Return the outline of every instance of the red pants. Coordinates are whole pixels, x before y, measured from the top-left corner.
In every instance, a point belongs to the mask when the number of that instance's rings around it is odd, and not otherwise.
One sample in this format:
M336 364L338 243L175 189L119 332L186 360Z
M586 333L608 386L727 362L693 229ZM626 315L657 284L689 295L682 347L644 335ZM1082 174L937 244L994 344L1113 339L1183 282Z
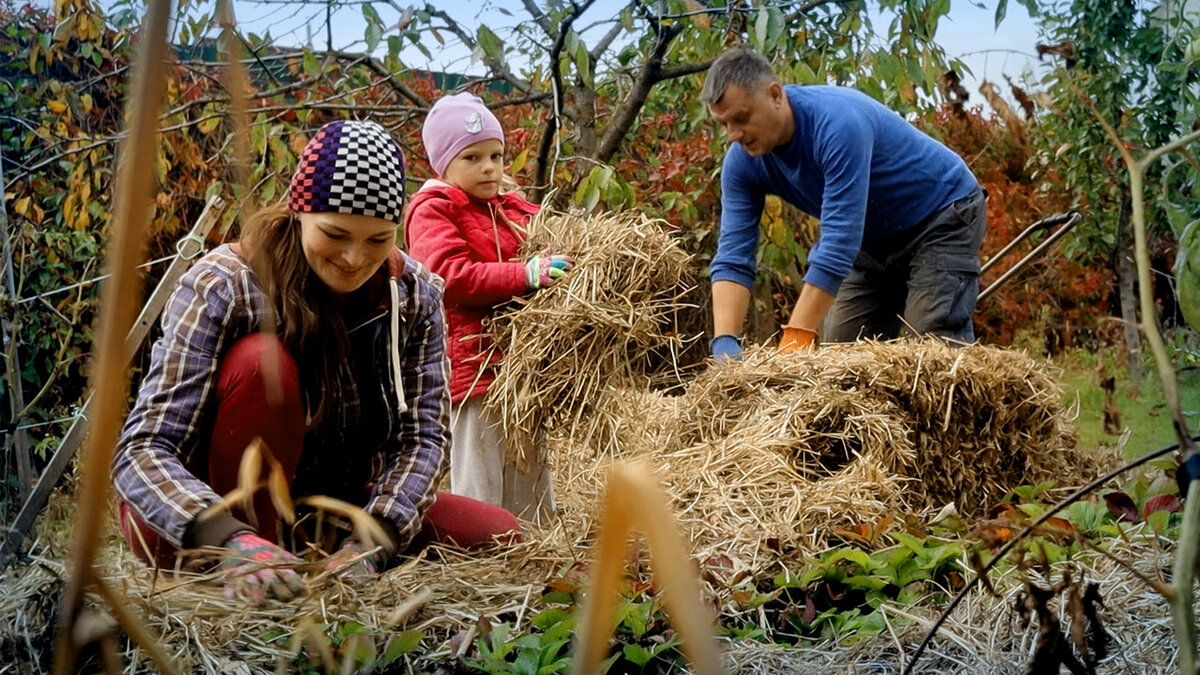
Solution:
M199 478L209 483L217 494L225 494L236 488L238 470L244 450L255 437L261 438L281 465L290 484L295 475L304 443L305 423L297 364L275 336L259 333L240 339L220 361L216 391L217 411L206 453L187 467ZM519 522L509 511L483 502L442 492L424 515L421 531L409 547L410 552L430 542L449 543L470 548L490 544L497 535L519 532ZM158 566L173 567L176 550L142 521L126 503L119 502L118 522L122 536L139 558L148 563L146 548L154 553ZM253 505L259 534L274 542L279 518L265 489L254 496ZM264 356L269 350L278 374L277 382L271 383L265 378ZM271 384L278 388L277 400L270 400L267 388ZM244 522L248 521L246 514L236 509L233 514Z

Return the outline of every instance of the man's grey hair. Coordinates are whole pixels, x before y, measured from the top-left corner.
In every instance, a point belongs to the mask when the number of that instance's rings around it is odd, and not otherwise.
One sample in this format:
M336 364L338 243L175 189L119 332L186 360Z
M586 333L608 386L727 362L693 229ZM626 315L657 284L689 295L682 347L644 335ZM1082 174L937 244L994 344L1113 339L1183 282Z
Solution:
M717 105L730 85L737 85L751 93L779 80L764 56L751 47L741 44L724 52L713 62L707 74L700 96L702 102L707 105Z

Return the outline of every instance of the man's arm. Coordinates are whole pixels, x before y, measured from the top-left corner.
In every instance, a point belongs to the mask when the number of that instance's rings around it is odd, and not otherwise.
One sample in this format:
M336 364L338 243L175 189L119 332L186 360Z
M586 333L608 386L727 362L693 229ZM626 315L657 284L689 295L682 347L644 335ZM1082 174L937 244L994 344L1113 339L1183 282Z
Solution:
M714 328L713 336L728 335L741 335L751 296L751 290L740 284L732 281L713 281L712 286L712 293Z
M836 296L815 285L807 283L802 286L800 295L795 305L787 326L802 329L817 334L823 322L826 315L834 303Z

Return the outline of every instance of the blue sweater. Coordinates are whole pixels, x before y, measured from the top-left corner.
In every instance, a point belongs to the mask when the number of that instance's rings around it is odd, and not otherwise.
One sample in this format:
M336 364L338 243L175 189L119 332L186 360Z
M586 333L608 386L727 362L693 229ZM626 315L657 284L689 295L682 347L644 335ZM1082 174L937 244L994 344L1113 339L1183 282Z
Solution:
M949 204L971 193L979 185L961 157L870 97L854 89L821 85L805 86L789 85L784 88L794 114L795 130L791 141L760 158L751 157L740 144L733 144L725 158L721 177L722 209L718 247L710 267L710 280L730 280L752 289L756 271L755 259L765 195L774 194L820 220L820 235L809 256L805 281L835 295L860 251L882 252L904 242L903 234Z

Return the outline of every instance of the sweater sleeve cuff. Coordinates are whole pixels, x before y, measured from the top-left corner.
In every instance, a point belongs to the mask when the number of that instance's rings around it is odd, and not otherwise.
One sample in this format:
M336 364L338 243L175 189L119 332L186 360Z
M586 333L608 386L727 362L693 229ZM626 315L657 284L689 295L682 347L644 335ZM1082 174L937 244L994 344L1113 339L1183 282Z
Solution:
M210 517L193 519L185 531L182 542L184 548L195 548L208 546L219 547L224 545L230 537L240 532L246 531L253 532L253 528L235 518L225 510Z
M844 277L839 277L817 267L810 266L804 277L805 283L811 284L836 296Z
M754 286L755 279L753 274L744 274L731 269L721 269L719 270L714 270L710 272L710 282L723 281L730 281L752 290Z

